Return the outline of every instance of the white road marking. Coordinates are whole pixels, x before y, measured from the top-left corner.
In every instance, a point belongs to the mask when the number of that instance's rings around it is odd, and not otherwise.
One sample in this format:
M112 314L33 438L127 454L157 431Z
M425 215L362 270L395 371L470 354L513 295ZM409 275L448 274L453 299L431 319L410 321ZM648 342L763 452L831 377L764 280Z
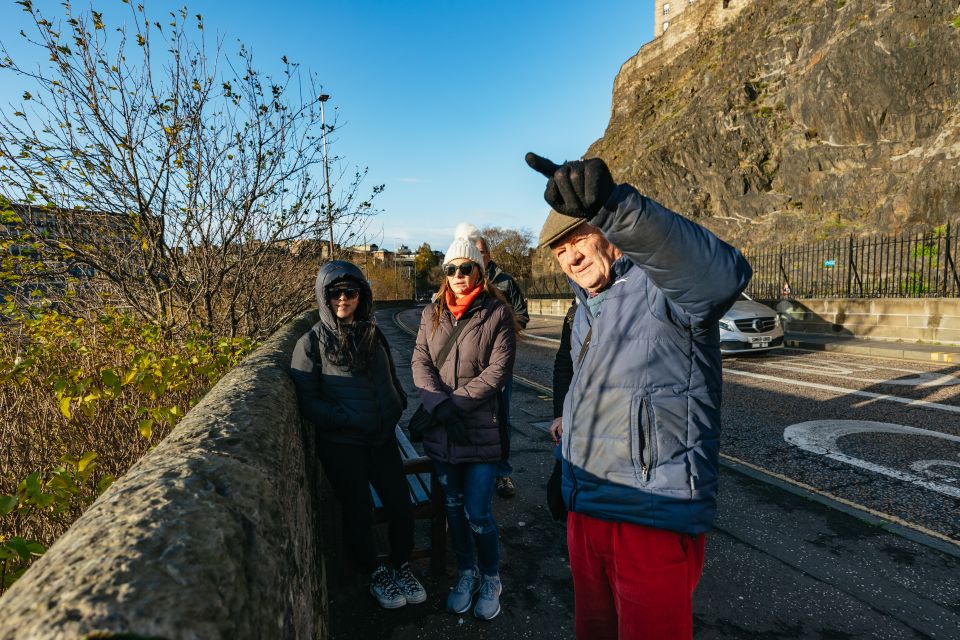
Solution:
M860 363L811 360L795 356L790 356L781 361L757 363L762 367L782 369L798 373L813 373L821 375L842 377L846 379L875 384L884 384L920 387L951 386L960 384L960 379L952 375L884 366L880 367ZM912 375L889 379L881 379L854 377L854 373L864 374L871 371L893 371Z
M945 495L960 498L960 487L932 481L919 476L894 469L845 454L840 450L837 441L840 437L854 434L867 433L881 433L902 434L938 438L953 442L960 443L960 437L948 434L902 425L870 421L846 420L816 420L790 425L784 431L784 439L800 448L835 460L932 490Z
M960 462L949 460L920 460L910 464L911 469L917 472L926 474L931 477L955 483L958 479L953 476L930 470L935 467L951 467L960 469Z
M548 342L552 344L560 344L561 340L544 336L533 334L524 331L520 334L526 338Z
M922 371L891 366L868 364L855 362L851 362L849 358L861 358L869 360L885 358L878 356L866 356L859 354L844 354L842 363L835 359L836 354L832 354L833 358L828 356L832 355L821 352L811 352L804 355L782 355L780 359L785 360L794 360L808 362L814 365L818 365L849 368L853 370L866 371L872 369L879 369L897 371L907 373L921 373ZM818 355L824 357L818 360L814 357ZM897 360L902 362L901 358Z
M785 475L721 452L721 463L735 467L740 466L748 468L758 473L794 486L805 492L823 497L830 501L861 511L895 524L918 531L926 535L959 547L960 542L941 533L891 514L874 509L851 500L807 484Z
M843 395L853 395L888 401L931 409L960 414L960 406L956 406L903 397L817 383L790 379L734 369L723 368L724 374L730 374L782 383L788 385L817 389Z

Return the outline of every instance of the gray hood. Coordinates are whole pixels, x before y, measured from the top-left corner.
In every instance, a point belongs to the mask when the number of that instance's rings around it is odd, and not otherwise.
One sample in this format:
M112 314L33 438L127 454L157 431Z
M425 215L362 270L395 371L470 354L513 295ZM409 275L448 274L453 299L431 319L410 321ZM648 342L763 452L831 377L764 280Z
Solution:
M335 332L337 325L336 319L326 300L325 289L329 286L341 280L348 280L360 288L360 302L354 317L354 321L371 321L373 316L372 311L372 292L368 282L360 269L355 265L347 261L337 260L322 265L318 272L315 287L315 292L321 324Z

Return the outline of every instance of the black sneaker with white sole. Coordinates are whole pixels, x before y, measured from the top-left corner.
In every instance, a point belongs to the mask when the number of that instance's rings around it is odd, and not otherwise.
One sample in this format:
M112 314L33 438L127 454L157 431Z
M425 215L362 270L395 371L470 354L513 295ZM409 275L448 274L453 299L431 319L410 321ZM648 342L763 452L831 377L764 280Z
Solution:
M394 609L407 605L407 600L404 594L395 581L393 572L385 565L381 563L371 576L370 592L377 600L381 607L388 609Z
M401 567L394 572L394 581L405 597L407 603L412 604L418 604L423 602L428 598L425 590L412 571L408 563L404 563Z

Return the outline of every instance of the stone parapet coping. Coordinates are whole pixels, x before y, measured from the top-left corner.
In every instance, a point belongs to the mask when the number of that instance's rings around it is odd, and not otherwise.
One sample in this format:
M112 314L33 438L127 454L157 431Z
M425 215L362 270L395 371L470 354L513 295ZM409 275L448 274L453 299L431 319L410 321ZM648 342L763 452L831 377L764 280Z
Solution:
M282 329L221 379L166 438L114 483L0 600L4 618L0 638L80 638L92 634L191 639L326 637L326 582L319 535L318 465L312 463L313 444L301 425L293 384L286 370L297 338L309 328L312 319L306 316Z

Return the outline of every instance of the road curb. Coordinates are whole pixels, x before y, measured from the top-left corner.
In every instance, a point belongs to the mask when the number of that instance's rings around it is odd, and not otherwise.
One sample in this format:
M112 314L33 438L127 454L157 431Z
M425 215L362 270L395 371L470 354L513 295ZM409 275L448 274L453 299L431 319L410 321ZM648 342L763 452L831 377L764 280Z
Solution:
M851 344L842 339L828 342L793 338L785 338L784 343L785 347L810 351L822 351L840 353L848 353L876 357L881 357L915 361L951 364L960 362L960 351L931 351L912 349L907 345L892 344L888 346L867 345L860 343Z
M916 543L960 559L960 544L941 534L924 529L895 517L873 510L813 488L739 459L721 453L720 463L722 467L833 509Z

